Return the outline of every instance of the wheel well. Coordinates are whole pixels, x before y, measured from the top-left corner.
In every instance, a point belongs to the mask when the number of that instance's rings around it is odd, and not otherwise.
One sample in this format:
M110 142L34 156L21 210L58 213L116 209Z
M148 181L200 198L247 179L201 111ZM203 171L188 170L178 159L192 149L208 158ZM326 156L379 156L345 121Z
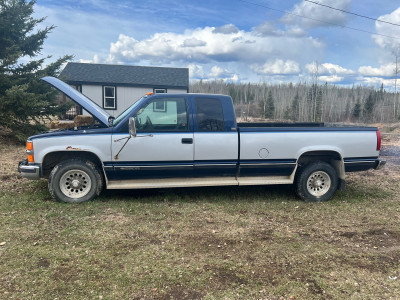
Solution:
M313 152L308 152L304 153L299 157L298 162L299 165L304 165L316 160L323 161L331 164L332 160L341 160L341 157L339 153L332 151L311 151Z
M50 173L54 166L61 162L69 159L78 158L85 160L88 160L94 163L99 169L103 173L102 163L98 157L94 153L85 151L77 151L59 151L50 153L45 156L42 163L43 177L48 177Z
M344 180L345 176L344 164L343 164L341 155L337 152L333 151L310 151L312 152L307 152L302 154L299 158L297 162L298 164L298 168L300 168L312 162L318 161L322 161L327 163L333 166L335 169L337 173L339 178Z

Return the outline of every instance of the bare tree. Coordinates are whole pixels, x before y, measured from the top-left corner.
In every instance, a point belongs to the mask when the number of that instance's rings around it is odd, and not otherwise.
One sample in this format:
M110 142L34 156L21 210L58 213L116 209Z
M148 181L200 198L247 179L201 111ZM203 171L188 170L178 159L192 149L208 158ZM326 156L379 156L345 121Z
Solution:
M398 64L400 48L400 46L397 46L396 49L393 50L392 53L394 55L395 59L394 78L395 77L394 81L395 81L394 87L395 99L393 102L393 113L395 118L397 115L398 104L397 89L397 81L399 72L400 72Z
M197 81L191 83L190 88L191 92L208 93L219 93L231 95L234 103L236 112L244 117L265 118L268 111L274 111L268 117L275 120L288 120L304 122L314 121L335 122L345 122L349 120L376 122L398 122L399 105L398 100L398 93L384 91L383 85L378 89L364 86L342 87L325 84L321 86L315 83L277 84L260 83L256 84L242 83L236 84L219 81ZM273 110L267 101L271 92L273 100ZM397 114L392 113L395 106Z

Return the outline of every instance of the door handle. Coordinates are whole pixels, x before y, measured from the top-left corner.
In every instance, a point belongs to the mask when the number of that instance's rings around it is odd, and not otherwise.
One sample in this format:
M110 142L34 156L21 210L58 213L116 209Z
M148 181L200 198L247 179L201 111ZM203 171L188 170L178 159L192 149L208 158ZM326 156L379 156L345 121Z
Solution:
M182 144L193 144L193 138L182 138Z

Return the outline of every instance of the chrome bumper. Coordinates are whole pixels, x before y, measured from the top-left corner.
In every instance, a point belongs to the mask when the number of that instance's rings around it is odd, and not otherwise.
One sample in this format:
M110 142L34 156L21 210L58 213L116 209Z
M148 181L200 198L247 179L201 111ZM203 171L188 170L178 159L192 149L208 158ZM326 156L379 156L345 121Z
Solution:
M20 172L22 176L22 177L33 180L37 180L40 179L40 166L38 165L30 165L27 160L26 160L19 162L18 168L18 172Z
M374 168L375 170L379 170L383 168L385 166L386 162L385 160L378 160L376 166Z

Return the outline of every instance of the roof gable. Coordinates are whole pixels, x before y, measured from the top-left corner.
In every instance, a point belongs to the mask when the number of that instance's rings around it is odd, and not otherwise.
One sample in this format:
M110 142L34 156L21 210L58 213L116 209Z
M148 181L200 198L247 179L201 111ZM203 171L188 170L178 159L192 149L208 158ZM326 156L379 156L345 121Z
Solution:
M188 68L145 67L141 66L115 65L80 63L71 63L70 61L61 73L59 77L69 83L80 84L108 84L134 86L142 86L178 88L188 89L189 83L189 73Z

